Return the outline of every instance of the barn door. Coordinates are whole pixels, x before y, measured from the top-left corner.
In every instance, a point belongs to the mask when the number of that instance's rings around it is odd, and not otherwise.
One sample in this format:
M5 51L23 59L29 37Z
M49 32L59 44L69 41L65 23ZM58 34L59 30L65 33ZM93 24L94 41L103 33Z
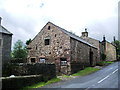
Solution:
M67 59L65 58L60 58L60 72L63 74L67 74Z

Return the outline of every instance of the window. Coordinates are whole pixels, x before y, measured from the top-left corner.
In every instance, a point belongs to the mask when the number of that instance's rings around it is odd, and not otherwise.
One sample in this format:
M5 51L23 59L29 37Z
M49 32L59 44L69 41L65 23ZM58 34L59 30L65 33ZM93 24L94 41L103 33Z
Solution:
M37 43L36 45L36 51L37 49Z
M66 58L60 58L61 64L62 65L67 65L67 61Z
M50 45L50 39L45 39L45 45Z
M52 29L50 28L52 27L48 26L48 30Z
M56 38L56 33L55 36Z
M40 63L45 63L45 58L40 58Z
M31 63L35 63L35 58L31 58Z

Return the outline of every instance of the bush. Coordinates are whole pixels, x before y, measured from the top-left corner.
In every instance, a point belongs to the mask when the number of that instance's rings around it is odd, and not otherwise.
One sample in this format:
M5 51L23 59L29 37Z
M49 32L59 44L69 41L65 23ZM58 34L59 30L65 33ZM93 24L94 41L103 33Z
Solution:
M106 61L104 60L106 60L106 56L103 52L101 55L102 60Z

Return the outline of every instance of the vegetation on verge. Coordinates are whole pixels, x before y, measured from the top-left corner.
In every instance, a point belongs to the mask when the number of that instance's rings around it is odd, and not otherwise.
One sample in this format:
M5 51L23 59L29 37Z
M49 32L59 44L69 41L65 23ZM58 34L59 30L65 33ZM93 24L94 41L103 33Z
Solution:
M24 90L32 88L39 88L43 86L57 82L61 81L62 80L58 78L54 78L46 82L40 82L36 84L32 84L34 85L24 87L22 90Z
M97 63L97 65L102 66L106 65L111 64L114 62L112 61L99 61L101 62Z
M96 71L101 70L93 67L88 67L86 68L85 69L78 72L69 76L67 75L63 75L63 77L68 78L72 77L73 76L82 76L90 74ZM24 90L32 88L39 88L46 85L57 82L61 81L61 79L57 78L53 78L55 79L52 79L46 82L40 82L36 84L29 86L27 86L23 88Z
M114 42L116 46L116 48L117 60L120 60L120 41L116 40Z
M89 67L85 68L85 69L78 72L74 74L71 75L73 76L82 76L90 74L96 71L100 70L100 69L92 67Z

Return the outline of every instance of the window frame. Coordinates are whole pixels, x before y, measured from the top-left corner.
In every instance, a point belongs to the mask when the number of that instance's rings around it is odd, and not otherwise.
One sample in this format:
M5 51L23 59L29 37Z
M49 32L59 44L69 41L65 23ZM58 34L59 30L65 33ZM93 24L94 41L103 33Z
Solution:
M39 58L39 63L46 63L46 58Z
M67 64L67 59L65 58L60 58L60 62L61 66L66 66Z

